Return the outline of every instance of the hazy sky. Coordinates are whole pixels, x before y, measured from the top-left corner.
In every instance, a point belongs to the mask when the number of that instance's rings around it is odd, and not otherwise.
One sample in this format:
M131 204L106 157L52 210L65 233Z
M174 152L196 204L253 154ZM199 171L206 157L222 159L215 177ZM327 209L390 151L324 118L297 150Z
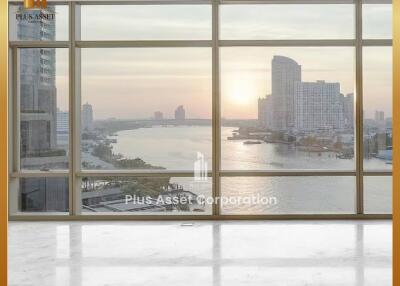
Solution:
M183 103L189 118L211 118L211 48L120 49L82 49L82 101L93 104L95 118L150 118L155 111L162 111L165 117L173 117L174 108ZM325 80L329 82L340 82L342 94L354 91L354 47L341 48L251 48L238 47L234 48L221 48L221 115L228 118L257 118L257 99L269 93L271 88L271 60L274 54L291 57L302 66L304 81ZM308 39L312 38L331 39L335 38L350 39L354 37L353 22L353 5L229 5L220 8L221 39ZM168 39L185 40L211 40L211 8L205 5L185 6L143 6L83 6L82 11L82 26L81 35L83 40L164 40ZM364 54L365 109L369 118L375 110L384 110L388 117L391 113L391 48L366 48ZM390 26L390 5L364 5L364 37L389 38L391 33ZM67 109L67 52L57 51L57 84L60 108ZM57 24L57 40L66 36L66 26ZM62 22L64 11L60 8L57 21Z
M122 48L120 49L87 49L82 52L82 102L88 102L92 104L97 118L115 117L120 118L150 118L156 110L163 112L165 117L172 118L176 107L183 104L187 112L187 116L193 118L211 118L211 48L196 48L140 49Z

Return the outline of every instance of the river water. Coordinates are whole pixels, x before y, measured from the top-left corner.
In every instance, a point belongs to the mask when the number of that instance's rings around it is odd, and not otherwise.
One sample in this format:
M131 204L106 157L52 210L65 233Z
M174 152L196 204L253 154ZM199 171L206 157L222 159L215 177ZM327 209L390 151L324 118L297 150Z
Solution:
M355 177L349 177L225 177L221 179L221 195L231 201L224 201L222 208L223 214L250 214L347 213L355 213ZM210 171L212 164L212 131L210 126L181 126L177 127L155 127L121 131L117 133L117 143L113 144L114 153L119 153L128 158L140 158L155 166L162 166L169 170L193 170L195 162L199 159L197 155L202 154ZM221 127L221 169L226 170L278 170L282 169L307 170L354 170L356 162L352 159L338 159L334 153L328 152L321 153L300 151L292 145L266 143L250 145L243 144L242 140L234 141L226 139L237 128L227 127ZM365 197L365 212L370 213L383 213L390 212L391 198L391 177L369 177L364 179ZM197 182L190 178L173 178L172 181L183 185L185 189L207 196L211 196L211 178L206 182ZM383 160L373 158L364 161L365 168L376 170L390 170L391 166ZM265 198L261 201L254 202L254 198ZM207 207L207 212L211 211L211 207Z

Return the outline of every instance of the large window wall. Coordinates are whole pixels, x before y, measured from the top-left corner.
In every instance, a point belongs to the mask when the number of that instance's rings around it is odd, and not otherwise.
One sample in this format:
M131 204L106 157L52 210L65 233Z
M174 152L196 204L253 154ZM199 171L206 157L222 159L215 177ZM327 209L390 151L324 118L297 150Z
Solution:
M274 1L140 1L100 2L89 1L59 3L49 1L45 13L56 13L53 20L28 21L16 18L19 13L34 13L22 9L22 2L10 2L10 170L10 214L12 218L52 217L94 219L102 217L153 218L292 218L389 217L391 213L391 167L392 155L391 108L391 2L366 0Z

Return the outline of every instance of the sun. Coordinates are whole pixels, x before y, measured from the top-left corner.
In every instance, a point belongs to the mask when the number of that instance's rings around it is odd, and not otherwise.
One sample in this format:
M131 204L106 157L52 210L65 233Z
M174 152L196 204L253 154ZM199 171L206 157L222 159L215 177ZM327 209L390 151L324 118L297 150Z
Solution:
M254 98L255 90L254 84L250 81L245 79L235 79L230 86L229 96L229 100L230 100L232 104L239 105L249 105Z

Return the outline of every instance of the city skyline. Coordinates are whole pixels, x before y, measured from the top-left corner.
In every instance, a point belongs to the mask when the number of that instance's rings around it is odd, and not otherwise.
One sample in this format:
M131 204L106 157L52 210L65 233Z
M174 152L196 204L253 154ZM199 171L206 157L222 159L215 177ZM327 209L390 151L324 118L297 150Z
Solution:
M278 131L293 131L300 132L304 131L329 130L352 130L354 122L354 94L349 94L345 95L341 94L340 83L336 82L328 83L323 80L319 80L315 82L307 82L302 80L302 66L293 59L283 56L275 55L272 60L271 65L272 72L271 74L272 90L271 94L258 100L258 117L259 125L271 130Z
M230 68L229 73L235 74L226 76L226 80L222 79L222 86L228 79L234 82L227 90L222 87L221 94L221 117L229 119L257 119L257 102L259 98L262 98L270 92L272 83L271 78L271 70L268 63L264 64L260 63L259 66L263 65L263 67L256 70L257 76L251 76L250 80L245 76L238 81L233 80L236 76L240 78L241 69ZM299 61L302 67L302 76L304 81L311 82L323 81L336 82L340 83L340 93L345 95L353 93L349 87L354 85L348 81L344 89L340 81L335 79L335 75L328 69L323 70L314 65L310 68ZM181 101L175 101L170 100L166 108L158 105L153 109L146 110L146 106L141 105L141 112L131 112L123 116L119 115L118 119L144 119L151 118L156 110L163 113L163 118L174 118L174 110L177 105L182 105ZM387 100L383 97L377 97L371 98L370 93L365 88L364 93L364 110L366 119L373 119L375 110L380 110L384 111L387 117L391 117L391 99ZM189 98L184 105L186 106L189 112L187 118L211 119L211 116L203 116L199 115L199 108L203 102L196 102L195 110L192 109L193 103ZM114 109L108 109L109 113L105 116L96 111L96 119L102 119L115 118ZM248 116L223 116L227 113L231 115L234 110L237 106L241 108L242 112L248 113ZM382 88L382 94L389 96L389 92ZM96 107L98 100L95 95L93 102L97 103L93 107L98 111ZM246 90L251 90L251 96L246 96ZM83 93L82 98L89 98L88 93ZM231 112L226 108L234 105ZM310 53L307 53L306 57L301 57L307 59ZM351 69L347 73L353 75ZM237 91L243 91L238 96ZM326 77L317 75L325 74ZM224 78L225 74L221 73ZM155 103L159 104L160 100ZM254 61L253 57L250 61ZM378 71L373 73L380 73ZM132 110L130 106L127 107ZM343 76L339 77L343 79Z
M176 119L176 112L179 107L184 105L179 105L174 111L173 115L169 117L164 117L164 112L159 110L155 111L147 117L139 118L127 118L121 120L154 120L158 121L163 120L171 120ZM344 124L349 124L351 118L353 118L354 114L350 114L354 112L354 93L345 94L339 94L344 102L344 109L348 109L344 112L352 115L346 117L347 123ZM382 121L382 119L377 119L377 114L383 118L383 120L391 120L391 116L387 116L386 111L378 110L373 110L370 117L365 117L365 114L363 119L369 120ZM119 120L115 117L103 118L95 118L95 111L91 110L91 119L94 123L97 120ZM308 82L304 82L304 84L340 84L338 83L327 83L322 80L312 83ZM260 101L264 100L271 96L270 94L266 96L258 99L258 108L260 108ZM260 109L258 109L257 117L248 120L260 120ZM58 109L57 112L64 113L68 114L68 111ZM93 106L88 101L82 106L88 105ZM185 119L200 119L198 118L186 117L185 115ZM83 116L85 112L83 107L81 111ZM213 118L204 118L204 120L210 120ZM241 119L234 118L231 120L239 120ZM184 109L185 114L186 113L186 109ZM222 117L221 119L227 119Z
M98 119L105 119L117 116L122 119L147 118L156 110L163 111L165 117L173 117L174 108L181 104L187 106L193 118L211 118L211 50L191 48L189 53L178 49L157 50L141 51L142 57L129 55L129 51L117 54L108 49L94 50L82 58L82 102L88 101L94 103ZM313 82L319 80L340 83L344 94L354 93L354 57L353 48L223 48L221 52L221 117L240 119L257 119L257 99L271 93L270 71L269 63L275 53L293 58L302 64L304 80ZM373 118L375 109L386 111L387 117L391 117L391 83L392 79L390 64L391 52L390 48L365 48L364 57L364 107L366 118ZM56 49L56 79L58 108L68 111L68 50ZM163 93L167 100L159 101L159 93ZM97 57L108 57L102 63L98 62ZM150 59L153 53L157 53L156 58ZM181 59L177 60L178 54L182 54ZM118 99L111 101L112 95ZM115 82L121 82L116 86Z
M188 108L191 118L211 118L211 73L210 52L195 48L195 52L186 53L176 49L165 51L141 51L139 55L135 56L128 52L118 53L102 49L83 58L82 102L86 101L93 102L97 115L97 120L117 117L122 119L147 118L157 110L162 111L165 118L173 118L174 107L181 104ZM352 48L252 48L248 49L224 48L221 54L221 117L240 119L257 119L257 99L271 93L271 85L269 63L274 54L278 54L294 58L303 65L303 80L314 82L320 79L329 82L339 82L342 88L341 92L345 94L354 93L354 57ZM383 51L379 50L365 55L365 63L372 67L370 72L365 72L364 107L366 118L373 118L374 109L382 110L391 117L391 80L390 69L383 63L391 56L378 54ZM95 59L102 54L108 57L106 63L100 63ZM153 52L157 52L156 60L149 60ZM110 101L112 93L120 100ZM172 58L181 53L181 59L177 61ZM158 100L161 92L166 100ZM115 85L115 81L119 81L121 85ZM191 60L191 65L186 64ZM189 59L194 56L195 60Z
M83 78L87 82L82 84L82 102L88 101L96 103L97 119L105 119L117 116L122 119L147 118L156 110L163 111L164 117L173 118L173 108L182 103L190 110L192 118L211 118L211 48L147 49L143 58L128 56L138 49L128 49L120 55L112 55L108 49L82 49ZM294 58L303 64L304 80L311 81L324 80L328 82L339 82L343 88L343 94L354 93L354 48L221 48L221 117L240 119L257 119L257 99L270 93L270 82L265 83L265 74L270 71L265 67L274 53ZM82 22L82 40L110 38L121 39L185 39L189 38L204 39L211 39L211 7L206 5L179 5L175 7L153 6L148 9L144 6L134 6L124 9L99 5L91 7L82 6L82 18L91 20ZM337 5L314 5L309 5L299 14L296 9L305 5L258 5L257 9L241 5L223 6L221 10L221 39L234 37L233 30L239 22L243 28L237 32L247 38L256 38L266 34L273 38L292 38L299 35L298 23L311 25L329 11L327 19L320 23L313 34L300 34L300 38L324 36L335 38L354 38L354 29L348 27L353 23L353 8L351 4ZM364 107L366 118L373 118L375 109L385 111L386 117L391 117L391 57L390 48L380 48L366 47L363 58L365 70L364 75ZM364 5L364 31L369 35L390 36L390 5ZM68 50L56 49L56 67L57 107L63 110L68 110ZM56 6L57 17L56 40L66 40L68 35L67 14L68 6ZM105 9L115 9L118 17L113 16L97 17ZM152 18L150 27L141 28L141 20ZM262 31L251 30L255 23L264 23ZM161 102L157 98L161 91L169 99ZM277 16L276 9L284 10L285 20ZM109 102L115 94L121 98L115 102ZM139 25L124 25L128 20L131 24L134 19ZM341 15L340 19L329 15L334 15L334 11ZM324 52L324 59L320 56L318 50ZM247 13L239 13L244 7ZM116 77L121 84L115 85ZM163 32L168 25L168 33ZM315 14L317 10L323 14ZM100 60L107 64L101 65ZM85 53L92 54L85 57ZM152 57L156 53L157 57Z

